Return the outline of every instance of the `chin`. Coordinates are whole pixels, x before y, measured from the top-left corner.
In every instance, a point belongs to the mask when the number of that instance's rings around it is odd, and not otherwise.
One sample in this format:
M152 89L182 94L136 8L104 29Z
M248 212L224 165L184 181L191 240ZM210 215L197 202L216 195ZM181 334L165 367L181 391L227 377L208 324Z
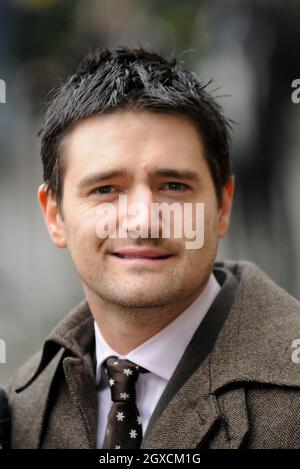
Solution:
M121 297L118 291L118 295L114 297L114 302L129 308L143 308L156 307L161 306L165 304L165 299L158 296L154 294L147 296L144 294L145 290L143 289L142 293L137 295L137 291L133 292L132 295L128 292L124 293L125 294Z

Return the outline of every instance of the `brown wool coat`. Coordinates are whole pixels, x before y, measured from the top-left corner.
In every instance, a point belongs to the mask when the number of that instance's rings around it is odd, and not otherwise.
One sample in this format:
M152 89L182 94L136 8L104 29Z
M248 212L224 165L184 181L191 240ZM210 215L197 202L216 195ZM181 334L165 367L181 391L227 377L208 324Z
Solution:
M292 341L300 338L300 304L276 284L253 263L243 261L215 263L215 272L219 281L223 283L221 291L191 341L158 403L147 428L141 447L147 449L200 448L300 448L300 365L292 362ZM42 350L29 360L12 378L8 391L12 414L12 448L96 448L97 398L95 383L94 337L93 320L87 303L84 298L55 329L47 339Z

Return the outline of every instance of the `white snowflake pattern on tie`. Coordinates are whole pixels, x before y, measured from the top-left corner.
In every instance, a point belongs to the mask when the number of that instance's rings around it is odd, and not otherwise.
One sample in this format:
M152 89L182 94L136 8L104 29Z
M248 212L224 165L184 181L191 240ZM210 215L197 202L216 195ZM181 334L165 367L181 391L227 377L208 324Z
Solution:
M128 399L130 398L128 397L130 397L128 393L124 392L125 393L120 393L120 398L125 400Z
M112 386L115 384L115 379L110 378L109 381L109 385Z
M140 416L138 416L137 419L138 424L141 425L142 424L142 420Z
M118 412L116 416L117 421L123 421L125 417L124 413L122 412Z
M129 435L131 439L136 439L137 437L137 431L133 429L131 429Z
M115 445L115 449L121 449L121 446L119 445Z
M118 365L118 361L114 361L113 364L114 365Z
M128 376L133 374L133 371L129 368L127 368L123 370L124 371L122 372Z

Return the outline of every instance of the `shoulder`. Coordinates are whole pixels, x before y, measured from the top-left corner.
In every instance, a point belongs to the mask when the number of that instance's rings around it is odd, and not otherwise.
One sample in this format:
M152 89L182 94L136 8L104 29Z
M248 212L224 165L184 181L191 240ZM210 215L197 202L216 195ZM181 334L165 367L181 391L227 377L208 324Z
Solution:
M300 447L300 305L299 301L282 288L257 266L251 262L241 261L237 262L230 261L222 264L231 271L238 280L239 284L231 310L218 338L211 359L212 389L225 402L229 401L232 413L232 403L238 409L235 390L241 389L240 414L245 416L248 427L246 446L253 448L293 448Z
M239 281L239 285L229 314L217 339L211 359L213 389L216 390L229 383L236 382L257 383L261 386L276 385L300 388L300 305L299 301L278 285L265 273L253 263L243 261L235 262L231 261L222 264L231 270ZM299 349L299 360L297 353Z
M55 368L55 366L59 361L64 351L66 351L75 356L83 356L89 349L93 340L94 335L93 320L87 301L84 299L72 309L64 317L54 328L46 338L41 349L38 351L23 364L11 378L8 389L10 395L12 389L16 390L26 387L38 378L40 374L48 375L51 368Z

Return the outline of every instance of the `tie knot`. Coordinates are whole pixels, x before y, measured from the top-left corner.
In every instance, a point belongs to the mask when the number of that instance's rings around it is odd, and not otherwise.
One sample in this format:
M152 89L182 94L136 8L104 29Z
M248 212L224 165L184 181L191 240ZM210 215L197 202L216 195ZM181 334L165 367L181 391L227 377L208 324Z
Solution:
M149 371L145 369L126 359L122 359L115 357L108 357L104 363L104 366L109 379L109 384L111 391L111 397L112 401L117 402L117 401L124 402L134 402L136 397L135 390L135 384L137 380L140 371L144 373Z

